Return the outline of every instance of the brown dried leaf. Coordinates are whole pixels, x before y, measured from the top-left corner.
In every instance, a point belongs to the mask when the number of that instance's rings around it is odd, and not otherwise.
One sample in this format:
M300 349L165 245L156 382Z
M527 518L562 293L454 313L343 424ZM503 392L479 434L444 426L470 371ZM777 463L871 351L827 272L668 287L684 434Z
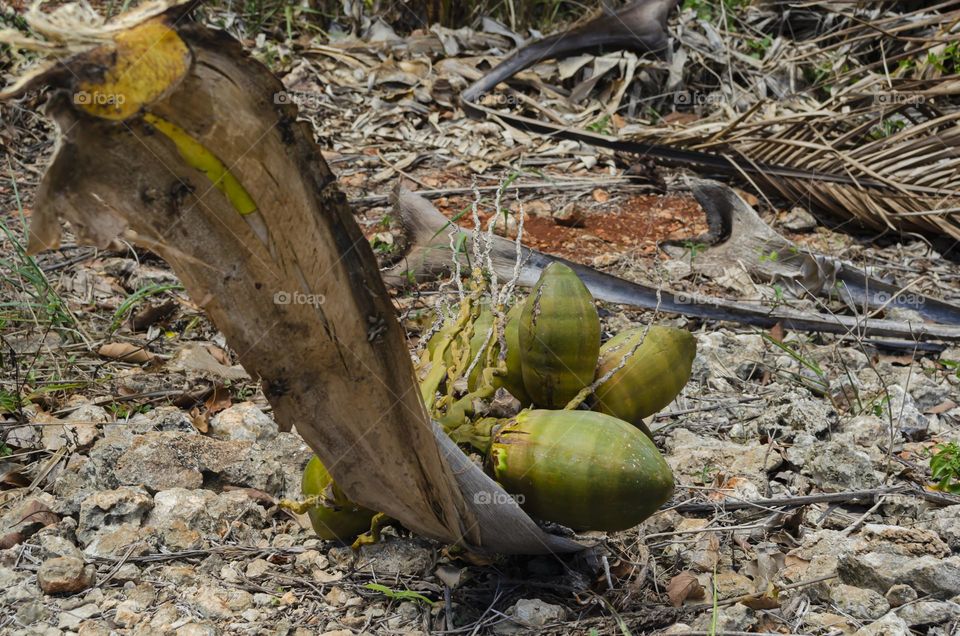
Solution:
M136 332L145 331L151 326L159 322L163 322L167 320L176 312L178 305L175 301L169 300L164 302L155 304L151 304L138 312L131 318L131 327Z
M785 330L782 324L779 322L769 329L769 335L770 337L777 342L782 342L786 335Z
M222 349L213 345L207 345L206 348L216 361L225 366L231 366L232 363L228 354Z
M268 508L276 505L277 499L272 495L264 491L258 489L246 487L240 487L229 485L224 485L223 490L224 492L237 491L244 493L252 500L258 504Z
M957 407L957 403L953 400L949 399L943 400L943 402L924 411L925 414L933 414L938 415L950 411Z
M206 411L201 411L201 409L194 407L190 412L190 417L193 424L197 431L204 434L208 432L209 428L207 415Z
M30 480L26 473L25 468L20 464L8 461L2 461L0 464L0 487L7 488L18 488L30 485Z
M215 384L214 389L204 403L206 411L205 416L209 418L211 416L230 407L232 403L230 391L220 384Z
M704 588L699 582L694 574L688 571L684 571L674 576L667 585L666 590L671 603L675 607L681 606L686 599L704 599Z
M118 343L108 343L100 347L98 354L103 357L133 363L145 363L154 360L154 355L141 346L128 343Z
M779 602L778 598L779 590L772 584L768 584L767 590L763 593L750 596L739 600L740 603L754 610L769 609L774 609L779 608Z

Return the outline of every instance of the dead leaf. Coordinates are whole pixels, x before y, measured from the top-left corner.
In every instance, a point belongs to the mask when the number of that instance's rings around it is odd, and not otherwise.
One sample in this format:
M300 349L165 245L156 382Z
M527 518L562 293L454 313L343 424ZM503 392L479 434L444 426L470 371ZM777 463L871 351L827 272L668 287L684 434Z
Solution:
M175 301L170 300L163 302L149 305L134 315L131 319L131 325L134 332L141 332L146 330L151 326L157 323L167 321L176 311L179 305Z
M193 424L197 431L203 434L207 433L209 429L207 414L205 410L201 412L201 409L195 407L190 410L190 417Z
M779 322L769 329L768 335L774 340L778 342L782 343L786 335L782 323Z
M100 347L98 354L103 357L133 363L145 363L154 360L154 355L139 345L118 342L116 343L108 343Z
M23 466L17 463L6 461L0 461L0 487L7 488L18 488L28 486L31 480L28 477Z
M763 593L746 597L739 600L740 603L754 610L771 609L779 608L779 602L778 598L779 590L772 584L768 584L767 590Z
M223 490L225 492L235 491L244 493L253 501L260 505L268 508L277 505L277 498L264 491L258 489L246 487L241 487L230 485L224 485Z
M241 366L229 366L218 361L208 348L198 344L192 343L181 349L167 365L168 370L185 372L190 376L194 375L207 379L231 381L238 380L250 380L249 376Z
M704 589L692 572L685 571L673 576L667 585L666 590L671 603L675 607L680 607L686 599L704 599Z
M209 417L232 406L231 392L219 383L214 385L214 389L204 403L206 411L205 415Z
M928 414L939 415L954 409L959 405L956 402L950 399L945 399L943 402L924 411L924 414Z
M910 366L914 361L914 355L907 353L909 354L895 355L879 354L875 356L875 362L887 362L895 366Z
M225 366L231 366L232 364L230 357L225 350L213 345L207 345L206 348L216 361Z
M746 203L752 207L756 207L760 202L758 198L754 195L750 193L740 189L734 187L734 190Z
M592 190L592 197L596 203L605 203L609 201L610 197L609 193L606 190L599 188Z

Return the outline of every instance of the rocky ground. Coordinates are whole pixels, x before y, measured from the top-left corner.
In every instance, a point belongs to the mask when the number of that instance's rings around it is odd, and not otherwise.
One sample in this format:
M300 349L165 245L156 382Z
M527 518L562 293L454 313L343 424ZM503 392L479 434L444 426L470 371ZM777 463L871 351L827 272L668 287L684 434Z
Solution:
M653 319L690 328L699 342L693 377L680 398L652 421L656 441L674 470L678 488L672 501L638 528L610 535L588 534L598 548L580 556L488 559L449 554L445 547L390 528L382 543L353 551L315 538L305 520L277 507L278 498L298 495L301 470L312 453L295 432L279 432L261 391L163 263L147 251L122 245L100 252L65 239L63 249L29 260L18 251L39 175L48 158L52 139L31 98L3 112L10 125L0 132L12 174L0 183L3 211L3 441L0 474L0 632L12 634L513 634L719 634L756 633L882 636L960 634L960 500L929 489L931 448L960 438L960 348L910 348L858 337L765 332L732 324L703 323L610 305L600 307L606 334ZM518 192L531 218L529 243L634 280L744 299L771 299L772 291L735 268L714 279L699 272L694 254L673 261L655 252L657 241L698 235L706 226L672 172L655 170L642 185L614 180L625 172L622 160L596 149L518 138L489 122L471 123L419 83L416 67L374 83L357 70L342 74L322 53L298 55L261 41L248 43L258 56L274 59L311 118L376 250L386 259L395 257L404 240L383 202L399 173L425 188L447 189L435 203L451 216L469 203L472 184L493 185L516 170L537 187ZM817 226L805 211L763 209L764 218L788 237L905 284L923 275L917 288L960 301L957 269L921 242L876 245ZM430 319L437 285L392 292L415 351L418 333ZM393 63L381 46L349 50L354 60ZM119 361L132 347L149 352L140 362ZM816 308L814 302L778 299L801 308Z

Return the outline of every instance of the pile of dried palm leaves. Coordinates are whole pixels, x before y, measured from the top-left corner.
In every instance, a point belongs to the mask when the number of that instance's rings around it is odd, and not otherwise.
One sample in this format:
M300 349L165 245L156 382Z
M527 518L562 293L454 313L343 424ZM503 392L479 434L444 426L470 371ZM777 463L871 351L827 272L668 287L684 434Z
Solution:
M922 3L776 2L752 6L727 16L722 31L690 10L683 12L673 32L688 57L683 74L689 102L704 103L710 117L695 125L663 125L648 129L644 134L682 147L732 155L748 163L789 167L820 175L809 179L769 175L762 170L748 176L760 189L841 218L852 217L868 227L921 231L960 238L960 115L954 97L960 65L960 2ZM693 79L710 70L716 73L716 86Z
M517 112L571 127L618 134L658 158L711 168L742 178L761 192L842 220L853 220L866 227L960 238L959 112L954 95L960 90L960 2L704 2L687 0L668 23L673 42L664 60L644 59L626 51L596 57L583 55L537 66L515 78L540 88L541 100L523 100ZM672 154L664 148L710 153L715 159L705 162L696 154Z

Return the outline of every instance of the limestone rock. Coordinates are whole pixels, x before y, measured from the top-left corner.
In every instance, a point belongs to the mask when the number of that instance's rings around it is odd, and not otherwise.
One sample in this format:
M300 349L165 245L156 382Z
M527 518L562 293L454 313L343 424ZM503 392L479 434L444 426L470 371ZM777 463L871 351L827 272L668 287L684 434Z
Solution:
M217 439L232 441L266 441L275 438L279 432L277 426L272 418L264 413L253 402L244 402L230 407L215 415L210 421L208 434Z
M909 627L916 628L922 626L939 625L960 618L960 604L949 601L937 601L922 600L907 604L897 610L897 615L906 622Z
M37 573L37 582L42 591L47 594L71 594L80 592L92 586L95 581L96 570L92 564L88 565L83 560L73 557L56 557L45 561L40 566Z
M154 498L154 506L144 521L144 526L155 530L161 542L169 549L182 550L200 548L204 541L203 537L222 537L229 531L232 537L243 542L256 540L258 530L267 525L266 511L243 491L234 491L218 494L209 490L197 489L171 488L157 493Z
M832 602L845 613L859 619L877 620L886 614L890 608L888 601L876 590L859 588L844 584L839 584L830 589L830 597Z
M113 547L108 549L101 543L119 531L121 542L124 535L137 539L136 532L145 516L153 507L153 499L143 490L139 488L122 487L117 489L94 492L81 503L77 535L87 554L101 556L113 553ZM118 536L107 542L116 545Z
M357 561L356 568L362 571L371 571L384 576L406 575L421 576L432 569L436 559L433 549L425 542L394 539L387 539L380 542L362 547Z
M901 584L895 584L885 593L885 597L892 608L896 608L916 600L918 596L917 592L909 585Z
M907 623L894 613L890 612L880 619L862 628L854 633L854 636L912 636Z

